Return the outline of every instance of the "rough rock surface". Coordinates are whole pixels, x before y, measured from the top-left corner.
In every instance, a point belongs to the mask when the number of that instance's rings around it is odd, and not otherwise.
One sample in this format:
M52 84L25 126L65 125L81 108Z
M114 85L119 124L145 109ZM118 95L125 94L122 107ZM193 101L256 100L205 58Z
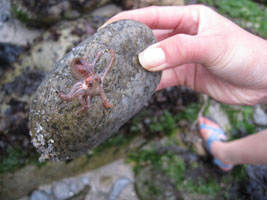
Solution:
M94 36L87 39L82 42L59 61L56 68L49 74L40 86L32 102L30 116L30 126L33 144L42 155L40 159L64 160L73 158L87 152L105 140L115 132L144 106L154 92L160 80L161 74L149 72L143 69L139 64L137 55L147 47L156 42L151 30L141 23L129 20L122 20L111 24L97 32ZM99 97L93 97L91 107L84 113L76 113L82 107L78 101L66 102L61 100L58 95L58 91L65 93L69 91L75 82L70 73L70 63L73 58L85 56L89 61L93 60L99 51L103 51L108 48L115 50L115 58L114 65L108 74L104 82L104 89L108 99L113 103L113 108L104 108L102 101ZM110 53L104 53L95 67L96 74L102 72L109 63L111 58Z

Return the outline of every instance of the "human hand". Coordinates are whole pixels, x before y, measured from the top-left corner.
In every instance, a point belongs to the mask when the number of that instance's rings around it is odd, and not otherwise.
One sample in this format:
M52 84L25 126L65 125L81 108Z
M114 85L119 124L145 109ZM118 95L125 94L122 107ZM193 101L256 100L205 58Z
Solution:
M265 40L253 35L242 29L227 19L207 7L198 5L192 6L170 7L151 7L129 11L122 12L107 21L105 25L114 21L121 19L130 19L139 21L145 24L151 28L159 42L149 47L139 55L139 60L142 66L148 70L153 71L163 70L161 81L158 87L160 89L177 85L185 85L199 92L205 93L222 102L232 104L243 104L252 105L258 103L267 103L267 43Z

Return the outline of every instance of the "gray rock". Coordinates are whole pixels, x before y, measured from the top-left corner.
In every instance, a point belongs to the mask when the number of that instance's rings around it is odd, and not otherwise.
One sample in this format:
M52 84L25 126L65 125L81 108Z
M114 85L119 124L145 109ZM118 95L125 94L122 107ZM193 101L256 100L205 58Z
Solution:
M50 195L45 192L40 190L36 190L38 191L35 191L31 194L30 199L31 200L50 200L52 199L48 196Z
M267 109L263 107L265 106L263 105L257 105L255 106L254 107L253 119L255 123L256 124L262 126L267 126Z
M127 178L122 178L118 180L117 180L113 186L113 187L109 195L109 200L117 200L120 194L124 189L126 186L132 183L132 180L131 180Z
M90 186L86 183L85 185L83 182L82 178L79 178L75 179L64 179L60 181L53 184L52 188L52 192L53 196L57 199L67 199L76 196L80 193L87 187L89 187ZM90 189L88 188L85 190L87 191ZM82 177L85 179L86 179L86 177ZM88 180L86 181L88 182Z
M93 11L91 15L92 15L92 17L98 18L105 17L103 18L108 18L113 16L118 13L122 11L119 7L114 4L108 4L108 5L101 7Z
M144 70L140 65L138 61L138 54L156 41L151 30L141 23L129 20L121 20L111 24L97 32L94 36L85 40L76 47L59 61L56 68L47 76L38 89L31 105L30 118L30 126L33 144L42 155L40 159L65 160L84 154L102 142L109 137L142 108L151 97L160 81L161 73L154 73ZM93 97L91 107L84 113L77 113L81 107L80 103L75 100L71 102L62 101L58 95L58 91L65 93L69 92L75 82L70 72L70 63L73 58L85 56L88 60L92 62L98 52L106 50L108 48L115 50L115 59L114 64L107 76L104 82L104 89L108 99L113 104L113 108L104 108L102 101L99 97ZM95 67L96 74L104 70L111 59L111 55L107 52L104 53Z
M121 8L114 4L108 4L108 5L98 8L91 13L92 18L95 24L99 27L104 24L107 20L116 14L122 11Z
M100 6L107 4L111 0L81 0L77 1L67 0L61 1L63 0L51 0L31 1L29 4L29 0L11 0L11 6L15 16L21 21L25 23L29 26L44 27L42 26L52 25L59 21L66 19L78 19L83 13L85 14L94 9Z
M61 200L66 199L74 195L73 194L70 190L69 185L69 183L68 182L63 180L63 181L58 182L54 184L52 188L52 192L56 199L60 199Z
M226 131L231 129L231 125L227 116L223 109L221 108L221 104L214 100L210 100L209 110L208 111L207 116L209 116L213 119Z

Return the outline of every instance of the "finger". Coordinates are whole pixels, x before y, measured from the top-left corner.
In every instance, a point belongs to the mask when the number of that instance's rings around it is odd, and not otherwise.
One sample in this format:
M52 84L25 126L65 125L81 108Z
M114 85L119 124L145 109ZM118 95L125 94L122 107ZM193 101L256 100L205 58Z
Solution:
M157 40L157 41L161 41L167 38L171 37L177 33L173 32L173 30L171 30L165 29L167 30L162 29L158 30L160 29L157 29L153 30L153 33Z
M219 36L215 36L211 37L207 36L195 36L180 34L174 36L164 40L151 46L141 53L139 55L139 60L142 66L148 70L153 71L158 71L190 63L197 63L206 65L210 66L217 60L215 59L220 59L221 55L226 51L227 45L224 44L225 40Z
M201 6L190 5L192 6L182 6L160 7L150 7L144 8L128 11L122 12L116 15L107 21L103 26L105 26L110 23L118 20L125 19L130 19L138 21L144 23L152 29L175 29L175 32L179 33L196 34L198 29L198 22L199 18L198 18Z

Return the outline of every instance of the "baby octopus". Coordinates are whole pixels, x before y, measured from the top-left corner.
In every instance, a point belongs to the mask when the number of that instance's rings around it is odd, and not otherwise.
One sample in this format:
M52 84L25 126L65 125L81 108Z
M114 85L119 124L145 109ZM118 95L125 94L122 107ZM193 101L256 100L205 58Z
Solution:
M67 101L71 101L77 98L82 106L80 110L81 112L85 112L89 108L91 104L91 98L94 96L100 96L103 101L104 108L111 108L114 106L108 100L105 94L103 87L103 83L105 79L107 74L111 68L114 62L115 54L114 50L108 49L107 50L111 55L111 60L105 71L100 74L96 74L94 71L95 64L97 63L103 53L99 51L92 63L87 62L86 58L74 58L71 63L70 68L71 74L76 81L77 81L72 88L68 94L64 94L60 92L58 94L61 99Z

